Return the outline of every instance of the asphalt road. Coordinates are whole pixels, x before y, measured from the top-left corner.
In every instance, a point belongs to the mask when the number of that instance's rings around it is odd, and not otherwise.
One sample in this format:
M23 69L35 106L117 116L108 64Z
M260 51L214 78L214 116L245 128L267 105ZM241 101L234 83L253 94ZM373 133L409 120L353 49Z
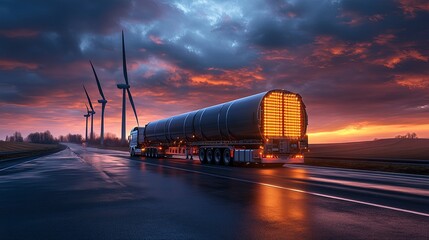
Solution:
M69 145L70 148L55 154L14 164L0 165L0 239L429 239L429 177L419 176L291 165L283 168L252 168L224 167L201 165L196 161L176 159L158 159L131 158L124 152L89 148L83 149L77 145Z

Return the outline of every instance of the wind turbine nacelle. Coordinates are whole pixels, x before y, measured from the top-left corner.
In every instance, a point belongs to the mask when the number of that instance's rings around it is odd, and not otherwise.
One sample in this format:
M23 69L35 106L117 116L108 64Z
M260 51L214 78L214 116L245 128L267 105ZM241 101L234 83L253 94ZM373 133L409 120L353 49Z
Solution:
M97 101L99 102L97 103L102 103L103 104L107 103L107 100L102 99Z
M120 89L125 89L130 88L130 85L126 84L117 84L117 87Z

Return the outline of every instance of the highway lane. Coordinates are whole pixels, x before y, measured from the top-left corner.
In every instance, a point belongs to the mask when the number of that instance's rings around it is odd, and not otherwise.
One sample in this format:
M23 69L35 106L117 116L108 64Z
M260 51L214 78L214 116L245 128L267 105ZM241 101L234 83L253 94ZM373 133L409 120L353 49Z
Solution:
M429 177L373 172L290 165L285 168L243 168L199 165L198 161L131 158L122 152L89 148L83 149L77 145L69 145L71 149L14 166L0 167L0 239L57 238L65 239L88 238L119 239L221 239L270 239L429 239Z

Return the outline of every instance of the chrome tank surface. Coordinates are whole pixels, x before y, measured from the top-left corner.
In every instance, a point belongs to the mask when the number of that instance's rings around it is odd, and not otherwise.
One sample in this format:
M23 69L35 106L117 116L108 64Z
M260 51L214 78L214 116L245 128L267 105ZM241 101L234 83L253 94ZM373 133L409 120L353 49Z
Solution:
M272 92L278 92L289 93L288 91L276 89L246 97L209 107L193 111L148 123L145 130L146 140L156 142L164 143L176 141L217 141L240 140L263 140L261 129L261 105L264 98L268 94Z

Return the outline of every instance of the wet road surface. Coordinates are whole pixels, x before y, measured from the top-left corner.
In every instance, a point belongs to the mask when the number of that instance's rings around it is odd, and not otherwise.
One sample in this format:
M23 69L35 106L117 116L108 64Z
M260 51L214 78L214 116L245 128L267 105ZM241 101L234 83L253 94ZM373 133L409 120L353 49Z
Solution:
M290 165L284 168L247 168L201 165L196 161L177 159L161 159L131 158L123 152L90 148L84 149L77 145L69 144L70 148L55 154L15 164L0 165L0 239L301 239L429 239L429 177L398 174Z

